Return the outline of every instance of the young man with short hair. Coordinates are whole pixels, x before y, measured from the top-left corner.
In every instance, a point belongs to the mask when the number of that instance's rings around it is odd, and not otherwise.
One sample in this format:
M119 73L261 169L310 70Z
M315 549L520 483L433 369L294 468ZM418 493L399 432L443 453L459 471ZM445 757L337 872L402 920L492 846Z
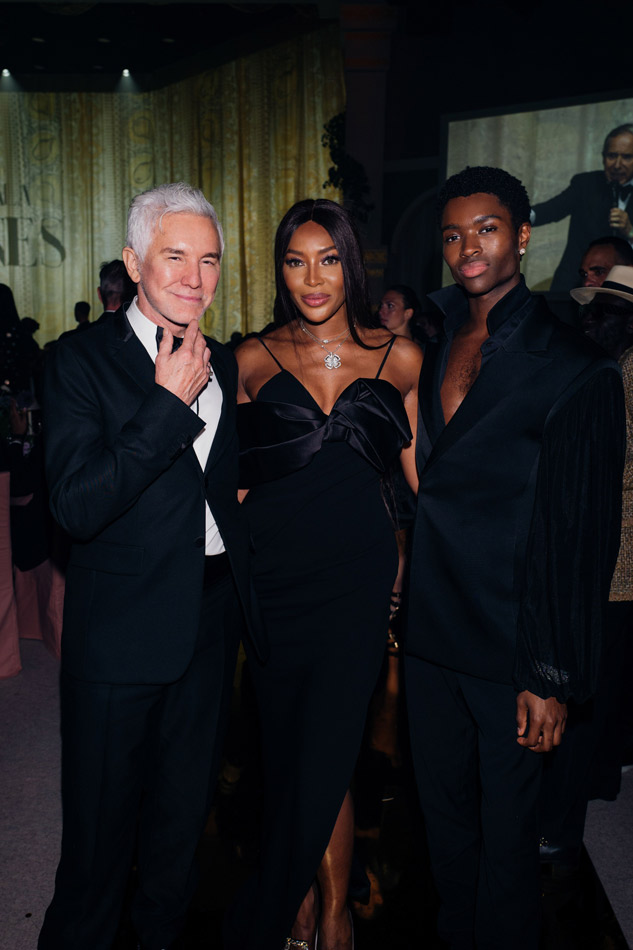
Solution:
M562 740L569 696L581 701L595 689L602 621L617 551L624 438L622 386L617 365L572 329L559 323L527 290L519 269L530 238L530 203L521 182L499 169L469 168L449 179L439 194L439 211L445 259L456 283L431 297L445 314L444 332L437 346L427 350L420 381L420 418L417 447L420 487L412 548L406 674L412 748L421 802L425 813L432 865L441 900L439 932L453 950L537 950L539 935L539 859L537 810L542 756Z

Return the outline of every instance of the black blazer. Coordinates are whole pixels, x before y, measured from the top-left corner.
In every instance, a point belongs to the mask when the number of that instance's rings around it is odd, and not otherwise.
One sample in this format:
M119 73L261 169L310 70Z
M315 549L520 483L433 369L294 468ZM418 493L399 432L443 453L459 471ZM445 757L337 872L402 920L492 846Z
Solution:
M618 545L623 455L623 398L618 366L581 335L556 321L521 282L491 311L488 320L492 341L495 317L505 305L508 333L483 366L478 377L450 422L445 426L440 394L444 361L451 343L445 335L435 347L427 347L419 387L420 413L416 448L420 485L412 546L407 651L431 662L475 676L536 691L539 675L517 683L517 640L526 617L526 598L533 598L545 618L552 605L551 638L600 637L599 614L606 601ZM562 409L599 373L607 391L605 417L598 420L599 445L592 444L588 428L560 445L561 464L586 435L591 471L578 473L570 463L559 491L550 500L540 467L543 443ZM600 578L577 577L568 569L581 553L566 546L570 533L579 541L591 536L589 558ZM468 306L461 288L454 286L431 296L449 316ZM560 541L547 535L540 551L533 544L538 534L534 513L542 500L549 533L559 529ZM584 584L583 621L573 625L579 611L567 613L570 584ZM578 513L579 477L591 482L590 489L597 497L581 496L588 502L586 513ZM548 623L541 625L536 619L537 636L551 653ZM603 518L605 537L595 536L594 525ZM581 690L571 673L564 689ZM533 656L534 663L551 661L544 656ZM566 646L562 664L571 667ZM559 609L549 600L560 597ZM591 403L587 410L587 421L593 412Z
M121 310L86 333L66 338L51 351L46 370L44 417L47 472L52 513L73 540L67 574L62 649L64 668L73 675L101 683L164 683L179 679L191 659L199 621L204 566L205 496L222 534L246 617L259 655L266 654L265 639L257 623L253 625L247 529L237 497L237 438L235 424L237 368L231 351L209 339L212 366L224 394L220 422L203 472L191 443L203 426L202 420L176 396L154 382L154 365Z
M590 242L594 239L612 234L608 221L610 209L618 205L613 196L613 186L606 180L604 171L593 171L574 175L567 188L558 195L534 206L535 221L534 226L544 225L570 216L567 243L552 280L550 291L566 292L580 284L579 269L582 258ZM630 198L628 211L633 217L633 198Z

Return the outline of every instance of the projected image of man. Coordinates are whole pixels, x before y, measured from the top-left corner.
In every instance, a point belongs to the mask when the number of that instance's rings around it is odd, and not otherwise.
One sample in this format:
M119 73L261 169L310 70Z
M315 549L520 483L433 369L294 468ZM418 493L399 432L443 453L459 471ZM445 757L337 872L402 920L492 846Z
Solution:
M561 220L570 215L566 247L554 274L550 289L554 291L565 292L578 285L578 263L590 242L609 231L629 244L633 243L633 201L630 196L633 185L633 122L615 127L607 134L602 151L603 169L574 175L565 191L544 202L535 205L532 210L532 225L538 226Z

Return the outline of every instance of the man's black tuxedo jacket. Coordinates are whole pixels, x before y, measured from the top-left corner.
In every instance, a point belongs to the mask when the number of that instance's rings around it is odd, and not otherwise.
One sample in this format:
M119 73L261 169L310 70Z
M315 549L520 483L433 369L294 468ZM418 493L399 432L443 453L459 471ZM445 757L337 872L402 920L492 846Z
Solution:
M131 328L122 309L84 333L66 338L51 351L46 374L44 423L48 483L53 514L73 540L67 573L61 658L66 672L91 681L113 683L165 683L177 680L190 662L199 625L205 550L205 497L209 504L224 541L247 620L251 621L251 587L249 578L247 529L237 498L237 438L235 424L237 369L232 352L210 340L212 368L224 393L220 422L203 472L191 443L205 424L190 407L154 381L155 366ZM262 633L253 633L259 653L265 652Z
M581 702L595 685L601 625L618 548L624 444L624 409L619 366L579 333L556 321L521 281L488 314L491 350L469 392L449 422L445 425L440 390L450 342L446 334L466 320L468 305L464 292L455 285L431 296L446 314L445 331L438 345L427 347L419 385L420 412L416 448L420 484L411 555L407 652L433 663L474 676L564 700L571 694Z
M613 185L606 180L604 171L593 171L574 175L567 188L558 195L534 206L535 227L570 217L566 247L554 274L550 291L567 292L580 284L579 269L582 257L591 241L613 233L609 226L609 210L617 205L613 195ZM633 196L629 201L628 211L633 217Z

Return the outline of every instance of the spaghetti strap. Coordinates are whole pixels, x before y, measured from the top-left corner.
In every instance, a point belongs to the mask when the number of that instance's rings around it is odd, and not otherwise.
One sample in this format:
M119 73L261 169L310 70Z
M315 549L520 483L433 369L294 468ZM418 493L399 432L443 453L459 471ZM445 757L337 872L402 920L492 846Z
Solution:
M377 373L375 377L377 379L379 378L386 361L394 344L396 340L396 336L394 335L389 343L388 343L386 351Z
M277 364L282 371L284 368L280 362L270 349L266 344L261 336L256 336L257 339Z

